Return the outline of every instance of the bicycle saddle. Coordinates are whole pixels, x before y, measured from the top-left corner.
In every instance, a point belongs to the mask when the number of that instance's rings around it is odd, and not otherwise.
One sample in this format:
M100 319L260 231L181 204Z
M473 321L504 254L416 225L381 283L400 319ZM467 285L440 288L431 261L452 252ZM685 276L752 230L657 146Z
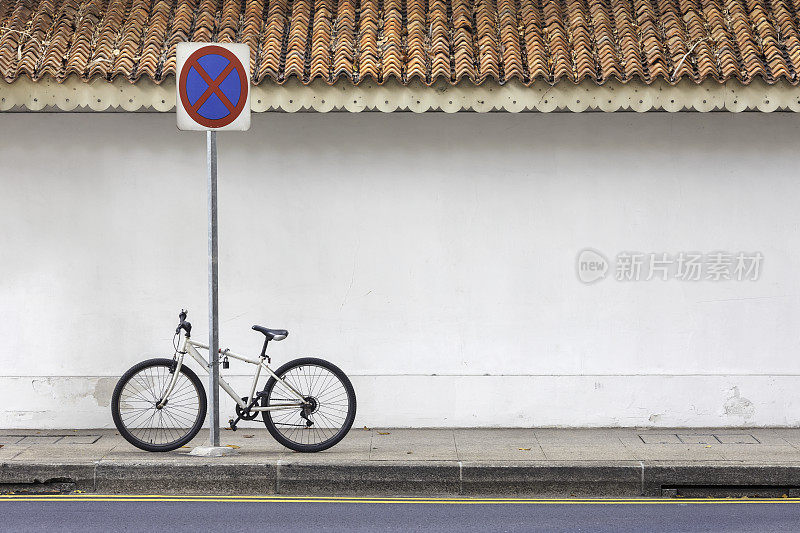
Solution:
M271 329L261 326L257 325L253 325L252 328L253 330L258 331L264 334L267 338L267 340L272 340L279 341L285 339L288 335L288 331L281 329Z

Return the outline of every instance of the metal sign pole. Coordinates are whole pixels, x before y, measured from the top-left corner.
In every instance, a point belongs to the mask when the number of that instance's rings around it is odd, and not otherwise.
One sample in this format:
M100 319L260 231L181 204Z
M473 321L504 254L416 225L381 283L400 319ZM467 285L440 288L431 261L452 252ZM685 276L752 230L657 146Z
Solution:
M217 154L216 131L207 131L208 196L208 220L209 286L209 394L208 398L210 417L210 447L220 447L219 400L219 330L218 307L218 238L217 231L218 227L217 210Z
M210 446L198 446L189 454L203 456L219 456L236 454L232 447L220 446L219 387L220 382L219 367L218 253L217 152L217 130L244 131L249 129L251 116L249 75L250 69L250 48L247 44L181 42L176 45L176 124L180 131L207 131L208 206L208 276L209 300L208 412L210 428ZM205 106L210 94L224 103L228 111L220 117L220 106ZM210 65L214 67L209 71L205 70Z

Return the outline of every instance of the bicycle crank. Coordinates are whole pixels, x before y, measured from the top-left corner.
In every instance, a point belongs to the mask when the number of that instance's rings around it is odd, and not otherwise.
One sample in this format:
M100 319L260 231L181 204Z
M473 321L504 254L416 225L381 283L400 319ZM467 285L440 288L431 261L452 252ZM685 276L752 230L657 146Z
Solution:
M235 408L236 413L239 419L244 420L252 421L257 417L259 413L255 411L250 411L257 401L257 399L253 399L250 403L246 408L242 408L237 404ZM247 403L249 399L243 397L242 400L243 402Z
M236 419L229 419L229 426L232 431L237 431L237 424L242 420L252 421L257 417L259 413L251 410L252 408L257 402L260 396L258 396L250 401L248 405L244 408L237 404L235 410L237 417ZM243 397L242 402L248 402L248 398Z

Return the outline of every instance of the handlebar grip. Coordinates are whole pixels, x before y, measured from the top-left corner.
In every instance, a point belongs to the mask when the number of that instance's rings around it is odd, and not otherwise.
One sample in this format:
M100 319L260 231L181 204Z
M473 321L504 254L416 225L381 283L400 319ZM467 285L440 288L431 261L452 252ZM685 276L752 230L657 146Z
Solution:
M186 321L186 319L188 312L182 309L179 315L180 322L175 331L177 335L182 329L186 332L187 336L191 334L191 329L192 327L190 322Z
M183 308L179 314L179 318L180 322L178 327L176 329L175 333L177 334L183 329L189 336L191 332L191 323L187 322L186 320L188 312L185 310Z

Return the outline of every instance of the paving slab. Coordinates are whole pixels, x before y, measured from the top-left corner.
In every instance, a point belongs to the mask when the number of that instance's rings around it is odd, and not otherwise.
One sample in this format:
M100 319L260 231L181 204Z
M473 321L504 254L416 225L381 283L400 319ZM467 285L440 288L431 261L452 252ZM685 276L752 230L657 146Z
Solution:
M88 445L94 444L102 437L99 435L68 435L57 441L61 444L65 444Z
M630 449L623 446L594 446L590 445L574 446L553 446L542 444L542 449L545 456L548 460L559 461L615 461L628 460L632 461L637 459L635 453Z
M283 461L300 461L306 463L327 462L368 461L370 458L372 443L376 431L352 430L342 441L335 446L321 453L301 453L290 450L279 445L273 440L273 443L281 449L277 457ZM262 437L271 440L270 436L267 434Z
M642 442L636 434L619 438L621 442L632 454L635 459L641 461L725 461L722 451L713 445L701 444L671 443L654 443L650 444Z
M458 460L453 429L444 429L435 431L419 429L373 429L372 443L369 459L375 461L440 461L447 460L454 461Z
M0 448L0 461L9 461L11 460L23 452L28 447L19 447L13 446L5 445Z
M560 446L576 444L586 444L604 442L611 442L621 435L627 435L632 432L628 430L610 429L604 429L532 429L539 443Z
M458 460L463 461L537 461L547 459L541 447L535 431L531 429L462 429L454 430L454 437Z
M713 447L720 452L726 460L731 460L753 462L761 462L768 461L773 463L796 462L800 462L800 450L790 445L768 445L764 444L754 445L721 444Z
M677 433L671 433L669 434L640 434L636 436L645 444L683 444Z
M749 434L756 438L759 444L770 445L782 445L791 444L789 441L776 432L770 431L764 431L754 430L749 432ZM717 433L718 437L724 434Z
M680 442L684 444L704 444L702 445L711 444L717 444L721 442L712 434L708 434L678 433L677 436Z
M36 436L27 436L23 437L20 441L21 444L55 444L64 437L57 435L53 436L44 436L38 435Z

